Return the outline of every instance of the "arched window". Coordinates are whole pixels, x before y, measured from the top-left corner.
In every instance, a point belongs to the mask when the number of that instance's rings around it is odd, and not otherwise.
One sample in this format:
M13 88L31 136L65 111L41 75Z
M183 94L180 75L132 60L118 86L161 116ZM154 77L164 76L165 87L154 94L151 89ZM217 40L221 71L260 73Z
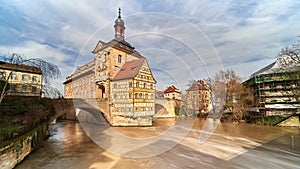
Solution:
M118 62L121 63L122 61L122 56L120 55L118 55Z

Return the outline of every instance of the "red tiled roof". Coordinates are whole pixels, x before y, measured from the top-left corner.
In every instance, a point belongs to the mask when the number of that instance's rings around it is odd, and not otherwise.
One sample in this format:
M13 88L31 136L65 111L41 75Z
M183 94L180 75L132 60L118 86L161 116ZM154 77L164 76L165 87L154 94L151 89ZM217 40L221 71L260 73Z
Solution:
M113 78L112 80L114 81L117 80L127 79L134 78L139 72L140 68L141 68L143 63L145 59L144 58L140 58L140 59L129 61L125 63L119 71Z
M168 86L166 90L164 90L164 93L168 93L175 92L180 93L179 88L178 90L175 86L171 85L173 86Z
M23 64L14 64L6 62L4 62L0 61L0 68L9 70L18 71L33 73L42 74L42 72L40 68L38 67L25 65Z

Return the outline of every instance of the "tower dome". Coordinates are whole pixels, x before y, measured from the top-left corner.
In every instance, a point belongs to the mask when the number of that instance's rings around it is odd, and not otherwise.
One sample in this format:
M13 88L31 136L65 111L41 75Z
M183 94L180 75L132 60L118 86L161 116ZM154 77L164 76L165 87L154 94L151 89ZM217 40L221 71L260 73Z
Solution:
M115 38L119 40L123 40L124 38L125 28L124 24L125 26L124 22L121 17L121 10L119 7L119 13L118 17L115 21L115 26L114 24L115 32Z

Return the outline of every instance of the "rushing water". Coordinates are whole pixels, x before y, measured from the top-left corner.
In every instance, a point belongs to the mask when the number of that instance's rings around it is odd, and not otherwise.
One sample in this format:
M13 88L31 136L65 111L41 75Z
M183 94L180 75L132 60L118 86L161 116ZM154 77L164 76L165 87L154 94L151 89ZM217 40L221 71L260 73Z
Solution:
M60 121L53 126L53 131L51 136L45 143L43 147L32 153L20 164L16 168L20 169L43 168L59 169L72 168L84 169L121 168L141 168L145 169L150 168L239 168L299 168L300 164L300 128L285 128L261 126L247 124L225 123L220 123L212 135L205 143L199 144L199 137L203 123L206 121L197 119L193 127L185 138L178 144L168 151L154 156L142 158L133 158L116 155L105 150L93 142L84 131L79 122L65 121ZM168 119L164 120L157 120L154 126L150 127L126 127L112 128L117 132L128 137L133 137L141 139L152 137L166 130L174 124L174 119Z

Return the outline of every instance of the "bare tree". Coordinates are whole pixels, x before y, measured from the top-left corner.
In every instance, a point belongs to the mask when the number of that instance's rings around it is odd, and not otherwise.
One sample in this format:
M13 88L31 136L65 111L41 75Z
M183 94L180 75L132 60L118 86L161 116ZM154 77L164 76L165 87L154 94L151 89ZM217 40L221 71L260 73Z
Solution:
M221 102L223 106L224 104L224 112L227 113L231 112L233 116L233 120L242 120L244 117L246 113L246 107L250 105L254 101L254 97L251 91L244 86L241 82L241 78L232 70L229 70L225 71L221 71L218 73L216 73L212 79L210 79L212 91L213 91L212 95L216 101L220 97L219 102Z
M42 59L36 58L27 59L24 55L13 53L14 54L2 55L0 56L0 60L13 64L19 65L23 64L24 65L37 67L41 69L43 77L43 85L49 86L50 79L58 78L61 74L60 70L57 66ZM9 84L9 80L13 72L13 70L7 75L9 76L4 77L3 80L1 87L0 103L3 101L4 97L8 94L9 88L8 89ZM52 92L48 90L50 89L52 90L55 88L46 87L42 87L42 90L47 90L42 92L45 93L50 93ZM58 90L57 90L53 93L57 93Z
M296 66L298 69L299 71L300 65L300 35L298 39L294 44L290 45L292 46L287 46L281 49L281 50L277 55L277 57L282 59L282 65L286 68L293 68L290 66ZM284 58L281 58L281 57L284 56L289 56Z

